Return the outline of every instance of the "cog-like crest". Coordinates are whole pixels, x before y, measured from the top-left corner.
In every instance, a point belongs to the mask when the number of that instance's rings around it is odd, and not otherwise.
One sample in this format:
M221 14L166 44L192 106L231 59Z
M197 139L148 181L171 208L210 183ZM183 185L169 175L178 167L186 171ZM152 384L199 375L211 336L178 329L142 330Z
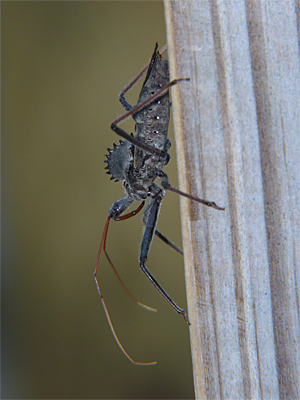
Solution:
M104 168L108 170L106 173L112 175L110 179L113 180L114 178L117 183L120 180L126 180L126 172L132 160L132 155L131 146L130 142L126 141L120 141L120 145L113 144L114 148L112 149L107 149L109 154L104 155L108 158L104 160L108 165Z

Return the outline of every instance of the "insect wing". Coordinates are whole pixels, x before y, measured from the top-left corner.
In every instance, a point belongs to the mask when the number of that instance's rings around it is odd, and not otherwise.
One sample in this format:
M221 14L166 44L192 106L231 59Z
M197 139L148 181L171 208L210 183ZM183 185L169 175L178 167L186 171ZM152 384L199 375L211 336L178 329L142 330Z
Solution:
M163 96L146 106L140 111L133 115L133 117L136 122L136 138L142 142L150 145L158 149L163 151L167 137L169 119L170 111L169 94L167 91ZM152 57L142 89L139 97L138 104L141 103L164 87L169 83L169 70L168 61L162 57L156 48Z

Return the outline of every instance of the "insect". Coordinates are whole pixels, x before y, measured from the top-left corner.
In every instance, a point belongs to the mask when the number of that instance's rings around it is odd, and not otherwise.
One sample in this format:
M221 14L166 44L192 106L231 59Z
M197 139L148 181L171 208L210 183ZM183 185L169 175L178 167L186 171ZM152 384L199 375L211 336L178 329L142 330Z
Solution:
M168 61L163 57L156 44L150 63L136 77L119 95L119 100L127 112L112 122L111 129L124 139L119 145L114 144L114 149L108 149L106 164L107 174L111 175L111 180L122 181L126 193L125 197L113 203L108 213L108 217L104 228L94 272L94 278L110 328L117 343L122 351L129 360L135 364L144 365L156 364L156 362L135 362L125 350L118 338L115 331L104 300L97 277L97 271L101 252L103 250L116 275L124 288L133 300L146 309L156 311L156 310L137 301L125 286L106 251L106 241L109 224L111 219L115 221L123 221L136 215L143 207L148 198L149 202L144 212L143 219L145 229L141 245L140 258L140 267L149 280L170 305L189 323L186 311L178 307L153 276L146 266L146 262L154 235L156 235L166 243L182 254L181 250L160 233L156 228L159 211L166 190L172 191L190 199L219 210L225 210L213 202L200 199L192 195L183 192L171 186L167 175L163 170L170 160L169 151L171 144L167 136L170 113L169 88L181 81L189 81L189 77L169 81L169 70ZM131 106L124 97L126 93L146 71L146 75L136 106ZM135 135L130 135L117 125L129 116L135 120ZM135 200L141 204L133 211L123 214ZM162 188L154 182L159 177Z

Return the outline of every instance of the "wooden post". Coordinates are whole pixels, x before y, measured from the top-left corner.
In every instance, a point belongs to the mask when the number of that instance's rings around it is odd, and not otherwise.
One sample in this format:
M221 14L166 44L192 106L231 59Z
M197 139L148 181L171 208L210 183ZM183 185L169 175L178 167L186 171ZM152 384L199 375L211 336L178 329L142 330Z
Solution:
M181 198L182 226L186 271L186 279L194 378L196 398L300 399L299 319L300 187L300 148L299 121L300 99L299 48L295 4L291 2L253 1L165 1L165 8L171 78L189 77L191 82L183 82L172 89L172 98L180 188L188 192L226 207L226 211L218 211Z

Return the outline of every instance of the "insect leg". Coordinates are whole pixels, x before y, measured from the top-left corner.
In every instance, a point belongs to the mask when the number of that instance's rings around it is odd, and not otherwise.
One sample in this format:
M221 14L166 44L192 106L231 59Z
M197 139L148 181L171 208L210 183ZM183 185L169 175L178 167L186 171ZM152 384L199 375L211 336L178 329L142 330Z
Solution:
M147 71L152 60L140 71L140 73L120 92L119 96L119 100L125 109L126 111L130 111L132 108L132 107L127 101L124 97L124 96L135 84L144 74ZM167 48L167 45L166 45L162 48L161 48L159 52L161 56L166 50ZM158 47L158 46L157 42L155 48L154 53L155 53Z
M99 285L97 278L97 272L100 256L103 248L106 257L123 288L132 299L134 301L139 305L148 310L156 312L155 308L148 306L142 303L135 298L128 289L122 280L115 267L108 254L106 250L106 241L108 230L110 219L112 218L116 221L121 221L129 218L135 216L143 207L146 201L143 201L137 209L125 215L121 216L114 214L110 213L105 226L102 237L97 259L94 272L94 276L96 283L98 289ZM119 200L110 208L114 210L117 209L122 210L122 206L120 209L120 203L128 204L128 195L126 198Z
M97 277L97 273L99 261L102 249L103 249L108 260L120 282L130 297L140 305L149 310L156 311L156 310L143 304L136 300L132 294L129 291L121 279L110 259L106 251L106 241L109 224L111 218L116 218L117 221L127 219L137 214L141 210L144 205L144 202L135 210L123 216L119 216L131 203L131 202L128 195L127 198L122 199L115 203L113 205L110 210L110 213L107 219L103 233L98 254L96 263L94 271L94 277L96 285L104 310L109 326L114 337L119 347L126 357L133 363L139 365L155 365L157 362L137 362L132 359L126 351L119 340L112 323L105 301L100 288L99 282ZM124 209L120 212L118 216L116 210L121 211L121 205L125 206L127 204L129 205ZM116 215L113 216L112 211L113 210L115 211Z
M150 281L159 292L172 307L180 314L182 314L186 322L190 324L188 320L186 311L178 307L175 303L156 280L150 272L145 265L151 245L153 237L155 232L155 228L157 223L158 215L161 203L164 195L164 191L160 191L155 197L151 199L144 213L146 226L141 246L140 261L140 266L142 270Z
M159 238L165 243L175 250L180 254L183 255L183 251L157 230L155 228L155 235ZM147 223L149 210L150 202L144 213L143 219L143 223L146 225Z
M116 269L109 256L106 250L106 243L107 231L106 234L103 246L103 250L106 256L106 257L110 264L119 281L127 293L132 299L132 300L145 309L151 311L155 312L157 311L155 308L148 306L141 302L136 299L128 289L122 280ZM145 201L143 201L137 209L125 215L117 217L114 218L115 221L122 221L132 217L136 215L143 207L145 203Z
M178 194L203 204L207 206L212 207L218 210L224 210L226 209L218 206L217 206L215 202L211 201L204 200L197 197L181 191L180 190L175 188L170 185L169 180L167 174L162 171L157 171L160 173L158 174L161 178L161 183L164 189L172 191Z
M127 91L131 89L131 88L140 78L147 70L149 66L149 62L133 80L125 87L119 95L119 100L125 109L126 111L130 111L132 108L132 107L127 101L124 96L127 92Z
M152 146L145 143L140 142L139 140L132 136L128 134L122 129L117 126L117 124L124 120L133 114L139 111L156 100L162 96L168 91L170 87L176 84L181 81L188 81L190 78L183 78L179 79L176 79L170 82L165 86L147 99L131 108L131 109L121 116L119 117L111 123L111 129L126 140L127 140L136 146L152 154L156 154L164 158L165 153L157 149Z
M183 255L183 251L168 239L157 230L155 230L155 234L164 242L179 253L179 254Z
M136 137L132 136L127 133L122 129L117 126L111 127L111 129L120 136L126 140L127 140L139 148L140 148L151 154L156 154L161 157L162 157L166 156L164 152L149 145L138 140Z

